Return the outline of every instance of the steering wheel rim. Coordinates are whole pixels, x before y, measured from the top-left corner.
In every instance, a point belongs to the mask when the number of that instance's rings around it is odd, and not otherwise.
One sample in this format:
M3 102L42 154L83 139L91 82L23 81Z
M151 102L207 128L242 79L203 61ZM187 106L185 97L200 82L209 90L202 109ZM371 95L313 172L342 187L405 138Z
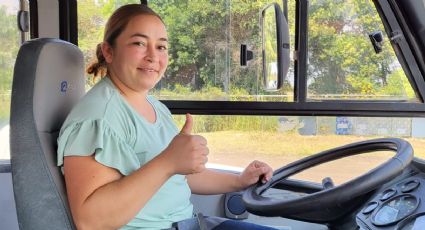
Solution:
M299 160L282 167L275 171L271 180L265 184L258 183L248 188L244 193L242 199L248 211L256 215L265 216L298 217L295 219L300 219L320 223L334 221L339 215L334 216L324 215L314 215L315 212L336 209L341 213L341 206L360 196L372 191L381 185L396 177L409 165L413 158L413 150L411 146L407 141L396 138L380 138L350 144L321 152ZM286 200L280 200L262 196L263 193L281 181L290 176L312 167L321 164L338 159L354 155L375 151L381 151L388 150L396 151L396 155L368 172L343 184L298 198Z

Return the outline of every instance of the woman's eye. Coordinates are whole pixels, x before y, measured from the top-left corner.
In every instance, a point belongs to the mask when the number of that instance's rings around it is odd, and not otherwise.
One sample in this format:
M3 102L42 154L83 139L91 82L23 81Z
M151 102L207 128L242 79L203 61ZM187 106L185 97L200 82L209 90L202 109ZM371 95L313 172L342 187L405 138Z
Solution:
M138 46L145 46L145 43L143 42L134 42L133 44L137 45Z
M159 46L158 49L161 50L167 50L168 49L167 46Z

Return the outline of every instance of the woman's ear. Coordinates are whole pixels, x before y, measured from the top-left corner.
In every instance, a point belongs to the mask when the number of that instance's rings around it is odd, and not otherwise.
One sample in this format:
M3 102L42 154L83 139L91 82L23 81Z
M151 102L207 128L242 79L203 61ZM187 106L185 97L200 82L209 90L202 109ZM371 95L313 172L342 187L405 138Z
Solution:
M113 49L111 45L107 42L102 42L101 47L102 53L105 59L105 60L109 65L112 61L113 57Z

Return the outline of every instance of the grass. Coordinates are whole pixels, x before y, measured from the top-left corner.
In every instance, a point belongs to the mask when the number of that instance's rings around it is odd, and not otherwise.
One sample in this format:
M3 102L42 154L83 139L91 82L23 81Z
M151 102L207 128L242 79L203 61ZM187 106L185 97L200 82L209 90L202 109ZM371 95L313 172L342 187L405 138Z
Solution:
M255 159L267 162L272 168L277 169L289 163L310 155L332 148L359 141L380 138L377 136L326 135L312 136L303 136L298 134L292 133L260 132L244 131L220 131L214 132L197 133L203 136L208 140L208 146L210 150L209 159L210 163L220 164L234 166L243 168ZM318 166L300 173L292 178L320 182L325 177L330 176L336 184L340 184L363 174L391 158L395 154L390 151L379 151L344 158ZM424 159L425 157L425 139L411 138L403 138L413 145L415 156Z
M244 154L255 155L282 156L284 155L289 156L304 157L325 150L351 143L376 138L381 138L378 136L362 136L340 135L303 136L298 134L289 133L237 131L222 131L218 132L198 133L207 138L208 142L209 148L220 153ZM422 158L425 158L425 139L413 138L403 138L411 143L415 151L415 156Z

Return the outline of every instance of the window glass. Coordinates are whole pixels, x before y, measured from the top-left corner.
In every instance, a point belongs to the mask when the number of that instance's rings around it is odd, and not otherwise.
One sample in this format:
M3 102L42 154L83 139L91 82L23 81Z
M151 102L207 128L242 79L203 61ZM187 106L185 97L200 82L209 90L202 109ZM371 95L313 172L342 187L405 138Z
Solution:
M354 142L384 137L397 137L402 138L410 142L415 150L415 156L419 158L425 158L425 128L425 118L396 118L374 117L308 117L286 116L229 116L197 115L192 117L194 122L193 133L201 135L207 139L210 152L208 157L210 166L219 168L242 169L254 159L265 161L275 169L302 158L326 150ZM296 175L294 178L308 180L320 183L323 178L331 176L335 184L339 184L362 174L392 157L395 153L382 151L358 155L331 162ZM174 115L177 124L180 129L185 121L185 115Z
M156 0L149 2L149 6L161 15L167 27L169 42L169 64L166 74L152 93L161 99L170 100L206 100L229 101L293 101L293 92L291 84L293 77L290 73L288 79L282 90L275 92L265 92L262 87L261 70L262 72L260 13L261 9L273 1L267 0L244 1L240 0L217 0L181 1ZM93 60L96 46L102 40L103 30L106 20L118 6L129 3L140 3L140 1L110 1L78 0L78 21L79 39L78 43L84 54L87 64ZM248 49L253 52L253 59L248 62L247 66L240 66L240 44L246 44ZM294 11L292 7L289 21L293 24ZM94 84L90 80L89 85Z
M155 92L161 99L174 100L207 100L230 101L292 101L294 96L290 84L286 83L284 88L276 92L267 92L263 90L261 75L262 70L260 13L263 8L273 1L261 0L248 1L236 0L203 0L199 1L150 1L150 6L156 10L163 17L168 29L170 42L170 64L166 74ZM241 44L247 45L247 49L253 51L253 59L248 62L247 66L240 66L240 48Z
M9 125L10 109L11 89L13 74L13 70L17 54L21 41L21 36L16 24L17 18L17 13L19 9L19 0L6 0L0 2L0 44L2 44L2 48L0 50L0 160L10 159L9 138Z
M398 100L412 102L418 102L414 92L398 61L378 14L371 0L311 0L309 5L308 54L308 99L313 100L341 99L358 100Z

